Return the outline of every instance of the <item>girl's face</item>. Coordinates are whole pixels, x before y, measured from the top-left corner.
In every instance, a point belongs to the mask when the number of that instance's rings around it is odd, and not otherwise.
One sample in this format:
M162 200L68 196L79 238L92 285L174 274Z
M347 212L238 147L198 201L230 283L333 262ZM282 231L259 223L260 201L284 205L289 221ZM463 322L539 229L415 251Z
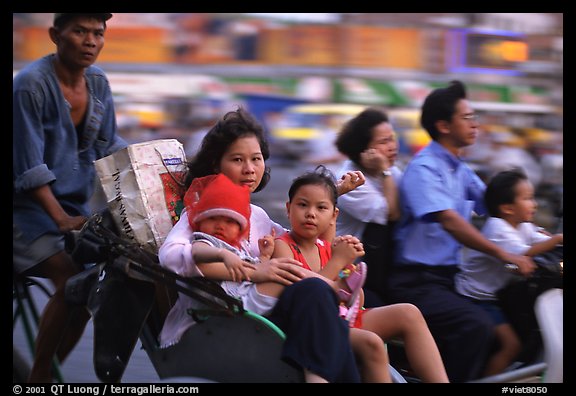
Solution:
M254 135L248 135L237 139L228 149L224 154L220 162L220 167L219 172L224 174L236 184L248 186L251 193L255 190L261 182L265 169L265 163L258 140Z
M311 239L315 240L318 236L327 231L331 224L334 224L337 218L338 210L332 202L330 193L327 187L322 185L310 185L301 186L295 193L291 202L286 203L287 212L291 227L292 232L304 239Z
M514 188L516 193L514 202L508 205L508 210L513 221L518 224L524 222L532 222L537 208L537 203L534 197L534 186L527 180L520 180Z
M388 158L390 166L393 165L397 158L398 150L398 146L394 130L389 122L382 122L374 127L372 130L372 139L368 145L368 149L374 149L384 156Z
M237 246L241 235L241 228L239 223L233 219L227 216L213 216L206 218L199 222L198 227L199 231L211 235L224 241L234 246Z

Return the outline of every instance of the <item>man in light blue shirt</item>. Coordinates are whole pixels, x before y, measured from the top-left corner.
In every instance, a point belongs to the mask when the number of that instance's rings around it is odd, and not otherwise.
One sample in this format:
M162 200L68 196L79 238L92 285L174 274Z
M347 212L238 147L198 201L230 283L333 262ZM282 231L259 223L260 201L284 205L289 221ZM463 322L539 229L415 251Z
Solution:
M65 284L69 278L82 270L64 250L64 233L81 228L89 214L89 200L93 193L95 178L94 161L127 145L117 134L114 105L110 87L104 72L93 65L103 47L107 20L113 16L108 13L57 13L48 32L56 47L56 53L44 57L28 65L17 74L13 82L13 273L48 278L54 283L55 290L42 315L36 340L35 360L29 378L30 382L52 382L51 363L55 355L62 361L72 349L80 337L89 318L86 309L71 307L64 299Z
M415 155L406 168L400 184L400 200L402 216L397 226L395 237L396 247L395 266L390 276L389 291L393 302L410 302L417 306L422 312L437 343L451 382L463 382L477 379L481 373L493 341L492 319L484 311L457 293L454 287L454 276L459 271L462 245L496 257L505 262L529 266L533 264L529 258L508 253L495 244L487 240L469 221L473 211L484 215L483 194L486 186L469 166L463 162L459 156L462 149L475 143L478 133L478 121L467 99L465 86L460 81L453 81L448 87L436 89L429 94L422 106L421 123L432 138L432 142Z

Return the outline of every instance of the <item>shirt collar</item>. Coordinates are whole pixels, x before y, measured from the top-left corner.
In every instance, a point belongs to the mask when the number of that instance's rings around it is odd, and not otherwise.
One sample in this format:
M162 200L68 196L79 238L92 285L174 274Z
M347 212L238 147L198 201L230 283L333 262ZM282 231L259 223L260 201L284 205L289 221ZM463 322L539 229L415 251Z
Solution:
M456 156L449 151L436 141L432 141L430 144L430 149L434 155L438 156L442 160L448 164L449 164L451 168L456 169L461 165L463 161L460 157Z

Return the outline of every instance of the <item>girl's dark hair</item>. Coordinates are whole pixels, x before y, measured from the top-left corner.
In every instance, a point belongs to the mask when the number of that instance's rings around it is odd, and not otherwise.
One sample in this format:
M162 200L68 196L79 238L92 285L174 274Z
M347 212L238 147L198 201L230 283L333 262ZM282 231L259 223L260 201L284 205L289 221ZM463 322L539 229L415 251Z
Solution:
M335 144L338 150L356 164L360 166L360 156L362 152L366 150L373 137L373 128L384 122L389 122L389 118L382 110L375 108L370 108L364 110L354 117L345 123L337 137Z
M314 171L307 172L294 179L289 189L288 195L289 197L289 202L292 202L293 197L301 187L308 185L316 185L325 186L330 193L333 205L336 206L337 202L338 193L336 185L336 180L332 172L323 165L320 165L316 167Z
M520 181L529 180L522 169L516 168L510 170L502 171L493 176L487 186L484 197L485 202L489 215L493 217L502 217L498 206L505 204L510 204L514 202L516 195L515 188Z
M456 111L456 105L460 99L466 99L466 89L464 85L461 81L453 80L448 87L435 89L427 96L422 106L421 115L421 125L429 134L432 140L436 140L440 134L435 124L439 120L447 121L451 120Z
M268 159L270 155L269 146L265 136L263 127L245 110L241 106L237 110L226 113L207 133L203 139L199 150L195 156L187 163L187 170L184 181L184 188L187 190L191 183L195 178L202 177L218 173L221 160L224 154L232 144L242 137L249 136L255 136L259 143L262 155L264 160ZM270 177L270 167L265 167L264 175L255 192L262 190L268 184Z

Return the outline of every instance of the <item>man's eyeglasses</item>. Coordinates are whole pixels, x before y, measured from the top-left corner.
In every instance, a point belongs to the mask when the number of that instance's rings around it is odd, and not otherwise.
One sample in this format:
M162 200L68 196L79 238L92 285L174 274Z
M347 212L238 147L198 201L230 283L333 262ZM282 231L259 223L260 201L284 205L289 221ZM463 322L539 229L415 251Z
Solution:
M477 121L479 120L479 116L476 114L467 114L461 117L461 118L468 121Z

